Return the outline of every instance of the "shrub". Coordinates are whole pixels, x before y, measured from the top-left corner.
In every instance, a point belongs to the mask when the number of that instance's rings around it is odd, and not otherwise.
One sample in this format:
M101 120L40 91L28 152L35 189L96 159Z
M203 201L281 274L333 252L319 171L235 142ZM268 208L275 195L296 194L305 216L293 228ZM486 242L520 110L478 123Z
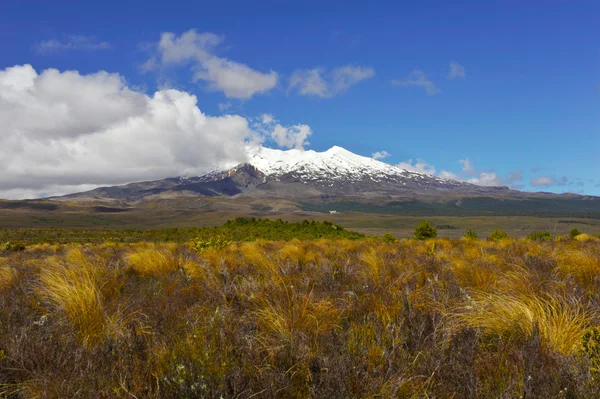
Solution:
M19 242L10 242L10 241L0 245L0 252L19 252L25 250L25 245Z
M390 233L386 233L381 236L381 240L385 243L390 244L398 242L398 240L395 236Z
M600 328L594 327L585 331L581 339L581 350L584 354L589 360L589 371L592 376L596 381L600 375Z
M417 240L424 240L438 237L437 236L437 230L428 220L424 220L417 226L414 232L414 238Z
M219 249L223 249L227 247L232 243L228 240L222 237L212 237L214 238L204 239L198 238L191 243L193 249L199 253L201 253L205 250L209 248Z
M495 229L491 234L489 238L495 241L498 241L507 239L511 238L508 235L505 231L499 229Z
M581 234L581 232L576 228L574 228L570 231L569 235L570 239L571 237L572 239Z
M534 241L539 241L552 240L552 235L547 231L534 231L527 236L528 239Z
M469 228L466 232L464 236L464 238L473 240L477 240L478 239L478 235L476 232Z

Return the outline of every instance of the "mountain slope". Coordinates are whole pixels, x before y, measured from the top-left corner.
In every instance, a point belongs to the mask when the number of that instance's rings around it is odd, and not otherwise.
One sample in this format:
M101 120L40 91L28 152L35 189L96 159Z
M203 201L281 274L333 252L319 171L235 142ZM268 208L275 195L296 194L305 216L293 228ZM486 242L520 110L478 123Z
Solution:
M274 196L296 198L307 198L325 196L356 195L367 198L380 196L403 197L419 195L463 194L474 195L491 195L516 193L505 187L483 187L454 180L442 179L434 176L408 171L386 163L358 155L337 146L323 152L307 151L293 149L286 151L262 148L249 151L248 163L241 164L232 169L222 170L217 169L204 175L186 178L180 177L147 182L133 183L122 186L99 188L88 192L69 195L65 198L98 199L118 199L130 201L136 201L155 196L230 196L244 195L254 197Z

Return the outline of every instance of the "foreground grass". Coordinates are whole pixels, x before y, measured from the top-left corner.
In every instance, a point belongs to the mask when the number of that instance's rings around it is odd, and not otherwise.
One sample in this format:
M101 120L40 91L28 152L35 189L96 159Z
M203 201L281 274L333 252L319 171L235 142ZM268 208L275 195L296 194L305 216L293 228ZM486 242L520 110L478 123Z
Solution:
M428 398L598 397L600 393L600 314L600 243L596 240L540 241L404 240L387 244L375 239L295 239L287 241L250 241L198 247L197 243L160 243L48 244L28 245L25 251L0 254L0 398L165 398L222 397L249 398L352 398L375 397Z

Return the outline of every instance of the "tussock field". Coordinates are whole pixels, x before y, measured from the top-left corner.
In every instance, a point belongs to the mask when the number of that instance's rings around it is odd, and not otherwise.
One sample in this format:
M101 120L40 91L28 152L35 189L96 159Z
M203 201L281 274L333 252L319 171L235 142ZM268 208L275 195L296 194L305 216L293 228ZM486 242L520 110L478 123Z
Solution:
M373 397L422 398L597 398L600 394L600 243L596 238L536 241L507 239L495 241L468 239L397 240L376 238L233 242L222 240L181 243L34 244L18 251L0 253L0 398L366 398Z

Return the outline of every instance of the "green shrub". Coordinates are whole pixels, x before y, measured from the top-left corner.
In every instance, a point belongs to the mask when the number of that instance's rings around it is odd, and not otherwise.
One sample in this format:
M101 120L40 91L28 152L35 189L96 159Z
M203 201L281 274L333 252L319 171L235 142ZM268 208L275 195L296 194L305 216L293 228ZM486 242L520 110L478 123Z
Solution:
M552 240L552 235L547 231L534 231L527 236L528 239L534 241L541 241Z
M574 228L570 231L569 236L570 238L574 238L582 233L576 228Z
M391 244L398 242L398 240L395 236L390 233L386 233L381 236L381 239L384 243Z
M589 360L589 371L592 376L596 381L600 375L600 328L594 327L585 331L582 337L581 342L581 350Z
M0 252L19 252L25 250L25 245L19 242L10 242L10 241L0 245Z
M507 239L511 238L508 235L505 231L499 229L495 229L491 234L489 238L495 241L498 241Z
M222 237L212 237L214 238L204 239L199 238L192 241L192 248L199 253L200 253L209 248L222 249L228 247L232 242Z
M476 240L479 238L477 233L476 232L469 228L466 232L464 236L464 238L469 239Z
M414 232L414 239L419 240L424 240L437 237L437 230L428 220L424 220L417 226Z

